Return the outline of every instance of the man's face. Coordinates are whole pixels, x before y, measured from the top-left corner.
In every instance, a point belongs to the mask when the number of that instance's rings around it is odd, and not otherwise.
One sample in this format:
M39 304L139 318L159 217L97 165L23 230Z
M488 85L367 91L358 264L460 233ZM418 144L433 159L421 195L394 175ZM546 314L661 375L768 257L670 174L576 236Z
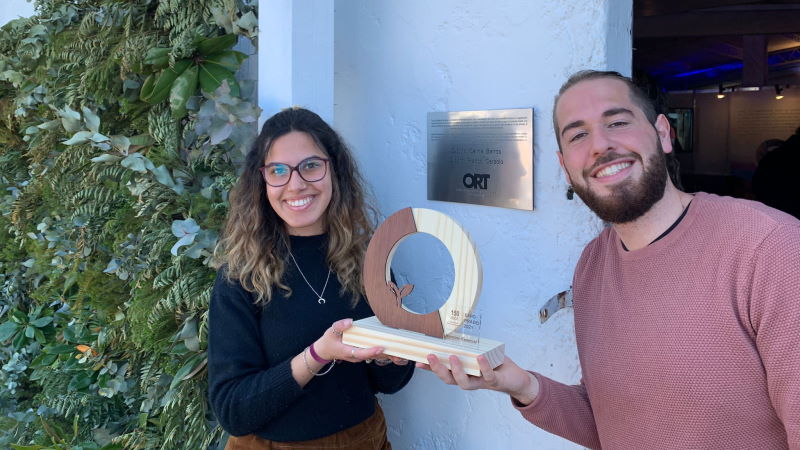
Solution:
M609 78L581 81L562 94L556 106L556 116L561 147L558 157L568 179L577 194L602 220L613 223L626 223L638 219L663 197L667 180L665 153L672 150L669 138L669 126L665 116L659 116L655 125L649 123L643 112L631 99L627 85L621 81Z

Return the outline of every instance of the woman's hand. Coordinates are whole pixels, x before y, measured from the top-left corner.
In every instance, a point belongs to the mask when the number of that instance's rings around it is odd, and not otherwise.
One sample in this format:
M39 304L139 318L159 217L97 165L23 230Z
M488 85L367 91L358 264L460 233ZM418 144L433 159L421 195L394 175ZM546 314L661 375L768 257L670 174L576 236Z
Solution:
M353 320L348 318L333 323L317 341L313 344L316 352L322 359L355 362L361 362L370 359L375 359L382 355L384 350L382 347L374 347L363 349L343 344L341 338L344 331L352 326Z
M384 366L393 363L399 366L405 366L410 362L406 359L382 353L377 355L372 362L379 366ZM367 362L371 362L368 359Z

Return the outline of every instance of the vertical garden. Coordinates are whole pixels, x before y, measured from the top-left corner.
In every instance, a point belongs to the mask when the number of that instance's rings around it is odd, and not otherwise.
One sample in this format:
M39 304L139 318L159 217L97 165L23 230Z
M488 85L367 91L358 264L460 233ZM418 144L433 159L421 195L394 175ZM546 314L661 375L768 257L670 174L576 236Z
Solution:
M250 101L253 83L237 80L236 72L249 55L235 50L256 37L256 2L245 0L37 0L35 17L15 20L0 29L0 366L0 448L44 449L155 448L205 449L222 437L206 404L207 308L214 276L212 252L227 209L227 195L244 152L254 136L258 110Z

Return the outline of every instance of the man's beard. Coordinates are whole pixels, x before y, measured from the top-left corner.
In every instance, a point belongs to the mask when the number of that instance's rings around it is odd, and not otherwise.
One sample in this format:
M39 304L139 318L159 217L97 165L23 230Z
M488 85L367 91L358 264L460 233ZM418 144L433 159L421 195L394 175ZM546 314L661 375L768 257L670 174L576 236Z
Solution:
M609 187L612 192L609 196L603 197L599 196L585 185L572 184L574 191L588 207L604 221L616 224L628 223L637 219L649 211L655 203L663 197L665 191L667 175L665 154L663 153L661 144L657 140L657 151L647 159L647 164L643 164L644 170L640 181L635 184L629 181L622 182L618 185ZM610 152L596 164L604 164L620 157L620 155ZM584 179L589 179L588 173L584 173Z

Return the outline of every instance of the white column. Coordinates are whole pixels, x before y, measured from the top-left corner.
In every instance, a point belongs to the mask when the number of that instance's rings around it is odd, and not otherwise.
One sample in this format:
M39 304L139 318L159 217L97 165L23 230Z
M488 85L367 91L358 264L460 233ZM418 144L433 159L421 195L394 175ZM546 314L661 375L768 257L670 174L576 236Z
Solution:
M261 122L285 107L302 106L314 111L329 123L333 122L334 58L334 0L262 0L259 4L259 105L263 110Z
M607 70L613 70L627 76L631 76L632 66L632 31L633 9L632 0L614 0L607 3L607 18L608 22L606 34L606 46Z

